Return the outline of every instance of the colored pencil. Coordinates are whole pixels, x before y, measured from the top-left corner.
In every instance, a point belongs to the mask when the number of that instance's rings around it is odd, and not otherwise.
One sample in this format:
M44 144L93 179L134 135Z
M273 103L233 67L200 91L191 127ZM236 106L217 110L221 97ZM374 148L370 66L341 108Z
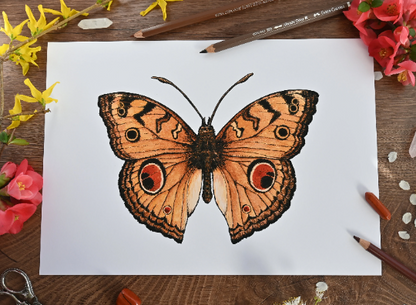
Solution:
M191 16L187 17L183 19L172 21L161 24L145 29L140 30L133 35L136 38L145 38L161 33L165 32L185 26L192 24L219 17L227 15L247 9L259 6L265 4L275 1L273 0L245 0L243 1L235 2L221 7L210 10Z
M316 12L301 16L295 19L284 22L278 23L278 24L243 35L219 42L211 45L199 53L215 53L234 47L263 38L308 24L336 15L340 14L346 9L350 7L350 1L345 3L333 6L327 9L316 11Z
M413 271L394 258L387 254L377 247L369 242L361 238L354 236L354 238L362 247L375 256L406 276L413 281L416 282L416 272Z

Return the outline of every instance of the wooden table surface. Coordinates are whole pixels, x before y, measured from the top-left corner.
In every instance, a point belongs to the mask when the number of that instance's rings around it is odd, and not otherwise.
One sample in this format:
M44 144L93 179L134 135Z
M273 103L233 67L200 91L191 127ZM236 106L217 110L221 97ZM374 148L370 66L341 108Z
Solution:
M382 276L351 277L345 276L121 276L39 276L41 204L34 216L26 222L22 231L16 235L7 234L0 236L0 272L9 267L17 267L26 271L32 280L35 292L42 304L101 304L115 304L118 293L126 287L138 294L146 304L277 304L291 297L300 296L313 305L315 283L325 281L329 287L322 304L370 304L389 305L416 304L416 284L383 263ZM381 220L382 248L402 261L412 269L416 270L416 229L412 223L405 225L402 221L402 215L407 211L416 215L415 207L410 204L409 198L416 185L416 161L409 156L408 149L416 129L416 111L415 88L410 86L404 87L393 77L385 77L375 83L380 197L393 214L390 221ZM82 30L77 25L78 19L63 30L43 36L38 44L42 47L37 60L39 68L31 66L28 76L36 87L44 90L46 75L46 55L47 41L113 41L136 40L130 36L140 29L163 23L160 8L143 17L138 14L154 1L115 0L110 11L99 9L93 12L89 18L108 17L114 22L110 28L101 30ZM252 9L168 32L148 39L163 40L226 39L274 24L274 20L286 20L340 2L324 0L277 0L272 3ZM17 136L27 139L31 144L26 147L8 147L1 157L1 164L10 161L19 163L26 157L37 172L42 173L44 116L36 116L30 124L23 124L17 131ZM301 27L270 37L275 39L334 38L358 38L358 32L342 14L305 27ZM181 2L168 2L168 20L174 20L232 2L216 0L205 1L197 0L185 0ZM13 107L14 95L19 92L28 93L20 67L8 61L5 65L5 85L6 111ZM38 17L37 6L39 2L32 0L21 1L1 0L0 11L6 11L14 27L26 18L24 4L28 4ZM81 10L94 3L94 1L66 0L69 7ZM60 10L59 0L43 0L44 7ZM409 192L399 189L399 180L407 180L413 188ZM392 151L398 152L398 160L393 163L388 163L387 154ZM412 238L406 241L397 236L399 230L407 230ZM0 296L0 304L14 304L11 298ZM8 42L7 37L0 32L0 45ZM379 64L375 64L375 69L380 70ZM4 122L2 128L6 127L9 122Z

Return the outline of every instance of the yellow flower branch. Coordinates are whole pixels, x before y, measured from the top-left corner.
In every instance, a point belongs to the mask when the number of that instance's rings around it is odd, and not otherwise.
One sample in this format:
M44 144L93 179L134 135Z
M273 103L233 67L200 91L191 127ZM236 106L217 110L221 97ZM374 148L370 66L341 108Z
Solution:
M3 61L7 61L9 56L16 50L35 39L36 39L52 31L61 29L67 25L67 23L81 15L85 14L94 9L100 7L106 7L104 6L113 0L105 0L101 2L103 3L96 3L85 9L65 19L58 23L43 31L39 33L34 36L27 39L14 46L10 49L4 54L0 57L0 64L2 60Z
M3 18L5 22L5 28L0 30L7 34L11 40L9 45L0 46L0 127L4 118L15 117L19 116L15 114L3 117L5 100L4 93L4 75L3 66L4 62L11 60L22 65L23 73L25 75L29 67L29 63L35 64L36 56L36 52L40 51L40 47L36 48L29 48L30 45L36 42L36 40L42 36L47 34L52 31L58 30L66 26L72 20L82 15L88 15L87 13L92 10L101 7L109 7L114 0L97 0L94 4L81 11L70 10L68 17L63 19L61 22L56 22L59 17L54 20L54 25L46 24L46 20L44 15L45 11L41 5L39 5L39 10L41 15L38 21L35 20L29 7L26 6L26 12L29 18L29 22L24 21L15 28L12 27L8 21L7 15L3 11ZM30 27L33 36L29 38L20 35L23 25L31 23ZM61 0L61 10L66 12L70 9L65 4L63 0ZM15 45L13 45L13 40L17 40L20 42ZM50 12L54 10L46 9L46 12ZM22 52L23 48L27 48L20 54L19 50ZM32 31L32 26L33 28L36 31ZM41 28L37 28L38 24Z
M36 111L28 111L15 114L5 115L7 116L2 117L2 119L10 119L15 117L24 116L32 116L40 114L45 114L50 112L50 109L42 109L44 110Z

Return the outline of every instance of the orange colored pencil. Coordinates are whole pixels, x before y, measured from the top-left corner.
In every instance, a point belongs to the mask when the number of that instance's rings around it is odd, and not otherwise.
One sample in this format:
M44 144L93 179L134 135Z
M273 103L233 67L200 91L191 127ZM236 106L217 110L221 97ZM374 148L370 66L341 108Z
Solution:
M374 194L370 192L366 192L365 194L365 198L366 200L380 216L382 218L386 220L390 220L391 218L391 214L390 212L384 205Z

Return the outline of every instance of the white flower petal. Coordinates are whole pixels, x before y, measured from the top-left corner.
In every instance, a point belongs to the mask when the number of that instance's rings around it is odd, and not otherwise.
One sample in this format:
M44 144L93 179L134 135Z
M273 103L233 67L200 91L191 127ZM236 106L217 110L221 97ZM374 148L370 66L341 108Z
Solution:
M391 164L393 162L396 161L397 157L397 152L390 152L388 156L388 159Z
M316 291L319 292L326 292L324 291L328 290L328 285L324 282L318 282L316 285Z
M399 184L400 187L404 190L410 190L410 185L407 181L401 180Z
M412 205L416 205L416 194L412 194L410 197L410 201Z
M406 240L410 239L410 236L407 231L399 231L398 233L401 238Z
M383 78L383 73L379 71L375 71L374 73L374 77L376 81L377 81Z
M410 223L410 222L412 218L412 214L409 212L405 213L402 217L402 221L406 224Z
M290 300L284 301L282 305L300 305L301 299L301 298L299 295L298 297L289 299Z

